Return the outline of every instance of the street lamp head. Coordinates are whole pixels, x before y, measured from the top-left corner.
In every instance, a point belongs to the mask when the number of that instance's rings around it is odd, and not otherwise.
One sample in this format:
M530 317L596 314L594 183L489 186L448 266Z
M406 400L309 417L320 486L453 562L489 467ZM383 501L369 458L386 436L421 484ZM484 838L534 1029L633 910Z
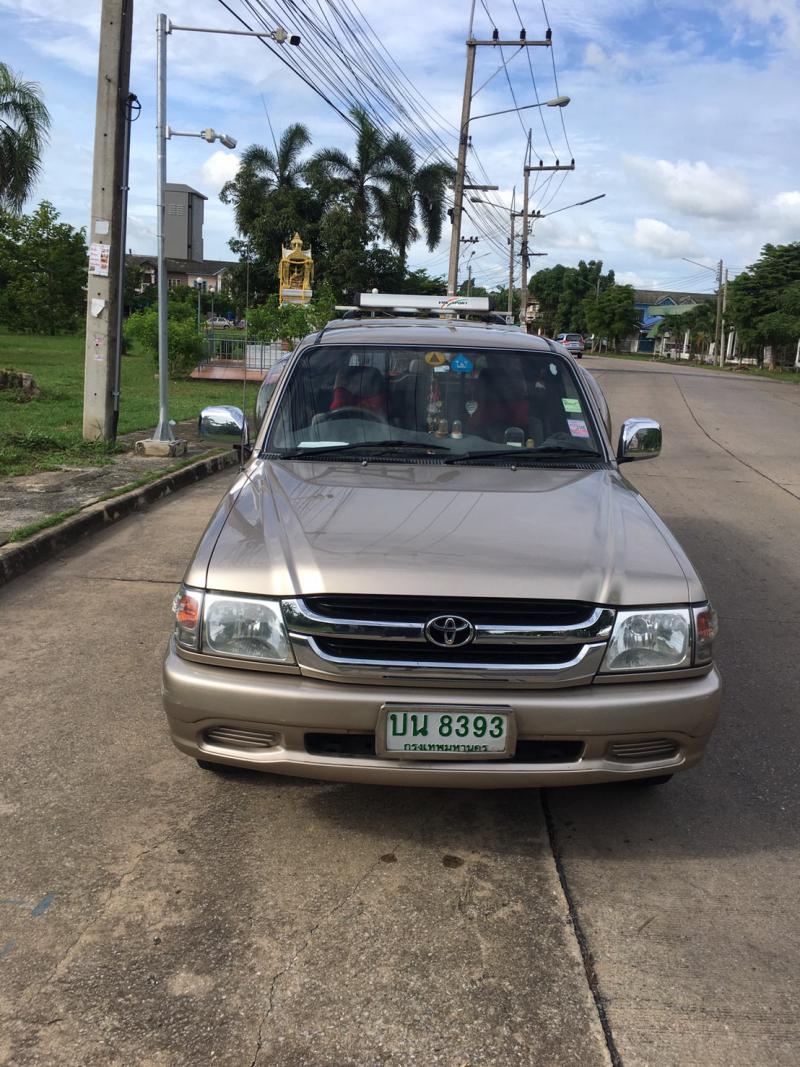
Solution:
M566 96L560 96L546 102L546 106L551 107L560 107L562 108L566 106L570 103L570 97Z
M218 139L223 146L231 150L236 148L237 144L237 140L229 135L225 134L218 135Z

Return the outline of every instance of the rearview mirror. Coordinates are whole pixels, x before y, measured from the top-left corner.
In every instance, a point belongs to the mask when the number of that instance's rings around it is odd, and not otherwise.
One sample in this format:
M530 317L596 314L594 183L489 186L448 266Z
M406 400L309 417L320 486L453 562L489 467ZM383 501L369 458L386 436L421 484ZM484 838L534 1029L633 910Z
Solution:
M662 445L662 431L659 423L649 418L632 418L625 421L621 426L617 453L617 462L621 463L635 460L655 458L659 456Z
M198 426L200 437L239 447L244 455L249 449L249 434L247 422L243 413L238 407L223 405L204 408L199 417Z

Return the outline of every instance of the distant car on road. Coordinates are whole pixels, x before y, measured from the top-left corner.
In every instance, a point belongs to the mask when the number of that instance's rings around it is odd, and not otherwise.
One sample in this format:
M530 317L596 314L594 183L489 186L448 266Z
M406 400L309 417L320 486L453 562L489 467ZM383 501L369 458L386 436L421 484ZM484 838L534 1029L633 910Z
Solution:
M220 317L213 317L205 321L205 327L210 329L229 328L234 324L226 318Z
M559 343L566 347L569 352L579 359L582 358L584 350L584 340L582 335L578 333L561 333L554 339Z

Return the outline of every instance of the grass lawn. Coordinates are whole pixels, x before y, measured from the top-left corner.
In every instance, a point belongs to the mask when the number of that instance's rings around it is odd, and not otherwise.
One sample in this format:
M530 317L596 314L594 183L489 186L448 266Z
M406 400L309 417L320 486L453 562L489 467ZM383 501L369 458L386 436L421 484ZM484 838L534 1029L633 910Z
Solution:
M90 466L106 464L120 447L103 443L83 442L82 435L84 336L35 337L0 332L0 367L32 373L42 391L41 397L25 402L9 391L0 391L0 475L21 474L63 466ZM119 433L154 428L158 418L158 384L155 364L150 357L135 354L123 357ZM218 403L242 405L242 383L185 380L170 382L170 416L177 421L195 418L204 405ZM247 409L251 408L257 387L257 383L247 383Z

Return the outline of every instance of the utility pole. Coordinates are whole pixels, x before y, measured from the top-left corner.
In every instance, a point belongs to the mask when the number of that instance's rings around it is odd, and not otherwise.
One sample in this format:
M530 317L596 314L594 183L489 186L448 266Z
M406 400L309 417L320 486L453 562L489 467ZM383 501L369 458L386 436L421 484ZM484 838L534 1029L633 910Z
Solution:
M529 202L529 168L531 153L531 130L529 129L527 138L525 158L523 168L523 194L522 217L520 290L520 326L527 333L528 280L528 268L529 264L528 251L528 242L529 220L528 214Z
M515 187L514 187L510 214L509 267L508 299L507 306L507 313L510 321L513 321L513 300L514 278L515 236L515 222L516 218L515 207Z
M125 129L128 104L133 8L133 0L102 0L91 209L89 233L90 257L87 290L87 316L84 387L83 436L85 440L112 440L114 433L114 379L113 356L115 349L119 294L119 276L123 258L118 254L122 237L122 214Z
M727 300L728 276L728 269L724 269L724 279L722 283L722 297L720 323L720 337L719 360L719 366L724 367L726 355L725 349L726 345L725 330L725 319Z
M520 29L520 37L512 40L501 40L496 28L490 40L476 40L473 35L475 0L471 0L464 89L459 135L459 141L454 188L454 200L452 220L452 230L448 274L448 295L453 296L457 294L459 254L466 174L466 160L469 143L469 128L477 47L515 46L519 48L530 46L551 47L551 32L548 28L545 40L527 40L523 28ZM472 188L489 188L474 185Z
M528 302L528 272L530 253L528 247L529 225L529 176L531 172L570 170L574 170L574 160L569 164L561 164L557 161L554 165L544 165L541 161L537 167L532 167L530 163L531 157L531 131L529 130L525 157L523 191L521 253L521 291L520 324L527 333L526 317Z
M716 311L715 334L715 361L722 366L725 358L721 358L721 342L723 279L723 260L720 259L717 269L717 292Z

